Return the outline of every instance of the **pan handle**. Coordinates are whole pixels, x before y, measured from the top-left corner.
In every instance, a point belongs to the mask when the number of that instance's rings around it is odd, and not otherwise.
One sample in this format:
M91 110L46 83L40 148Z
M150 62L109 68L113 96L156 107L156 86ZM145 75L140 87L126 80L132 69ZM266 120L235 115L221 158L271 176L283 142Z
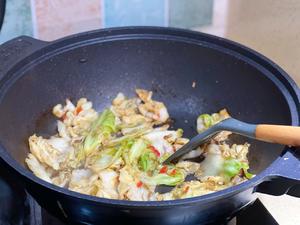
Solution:
M300 147L296 148L291 148L284 154L281 157L275 165L269 169L268 173L267 180L257 186L255 190L257 192L264 193L277 196L279 195L286 194L297 197L300 197Z
M11 40L0 45L0 63L1 61L0 70L0 79L2 79L5 74L15 65L21 60L33 53L35 51L47 45L49 43L26 36L21 36Z

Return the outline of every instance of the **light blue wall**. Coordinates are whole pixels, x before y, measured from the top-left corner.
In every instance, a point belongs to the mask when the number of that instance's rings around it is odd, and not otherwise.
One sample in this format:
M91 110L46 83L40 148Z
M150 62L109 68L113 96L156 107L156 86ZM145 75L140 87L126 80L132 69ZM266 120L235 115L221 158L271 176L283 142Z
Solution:
M125 26L132 25L144 25L163 26L165 19L165 7L164 0L103 0L104 4L104 26L107 27Z
M8 40L21 35L27 35L31 36L33 32L32 25L32 21L30 4L30 0L7 0L6 3L6 8L3 26L0 32L0 43L2 43Z
M101 0L104 4L104 27L110 27L134 25L168 26L186 28L201 27L199 26L208 25L212 22L213 0Z

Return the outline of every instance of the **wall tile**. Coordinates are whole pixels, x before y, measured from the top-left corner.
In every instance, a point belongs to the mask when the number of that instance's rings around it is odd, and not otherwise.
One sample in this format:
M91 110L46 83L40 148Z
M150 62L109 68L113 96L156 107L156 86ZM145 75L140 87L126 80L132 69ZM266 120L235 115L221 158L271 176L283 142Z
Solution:
M176 27L187 28L200 27L198 26L208 25L212 22L213 2L213 0L169 0L169 26Z
M104 14L104 26L107 27L125 26L134 25L145 25L164 26L165 22L165 0L103 0L104 4L105 13Z
M4 42L15 37L22 35L32 35L32 21L31 14L30 1L28 0L7 0L6 7L5 16L3 26L0 33L0 43Z
M99 0L56 0L32 0L34 6L34 10L36 25L35 23L36 29L37 37L44 40L51 40L55 39L72 34L89 30L97 29L101 27L101 1Z
M106 27L137 25L171 26L175 27L192 28L210 24L212 19L212 12L213 0L118 0L30 0L8 0L7 8L8 8L3 30L0 36L0 42L22 34L32 35L32 32L38 38L45 40L52 40L75 33ZM30 10L30 1L32 5Z

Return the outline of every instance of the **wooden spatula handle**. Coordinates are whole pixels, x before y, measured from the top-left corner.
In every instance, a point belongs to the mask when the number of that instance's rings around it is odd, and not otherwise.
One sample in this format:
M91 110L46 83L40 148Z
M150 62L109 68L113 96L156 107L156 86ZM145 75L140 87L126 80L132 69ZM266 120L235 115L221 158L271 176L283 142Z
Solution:
M269 142L287 145L294 146L300 146L300 127L291 126L277 125L273 125L259 124L261 125L257 125L255 133L255 135L257 139Z

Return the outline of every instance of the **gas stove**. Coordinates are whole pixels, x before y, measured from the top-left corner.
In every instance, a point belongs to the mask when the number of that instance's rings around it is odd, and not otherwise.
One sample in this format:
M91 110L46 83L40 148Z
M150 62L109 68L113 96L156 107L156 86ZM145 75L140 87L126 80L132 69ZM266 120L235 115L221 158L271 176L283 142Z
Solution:
M19 187L14 186L12 181L10 185L0 178L0 225L9 225L13 224L20 225L62 225L66 224L57 219L51 215L45 210L39 206L39 205L32 197ZM231 225L267 225L279 225L276 221L260 201L256 200L252 205L243 210L235 217L231 220L224 224Z

